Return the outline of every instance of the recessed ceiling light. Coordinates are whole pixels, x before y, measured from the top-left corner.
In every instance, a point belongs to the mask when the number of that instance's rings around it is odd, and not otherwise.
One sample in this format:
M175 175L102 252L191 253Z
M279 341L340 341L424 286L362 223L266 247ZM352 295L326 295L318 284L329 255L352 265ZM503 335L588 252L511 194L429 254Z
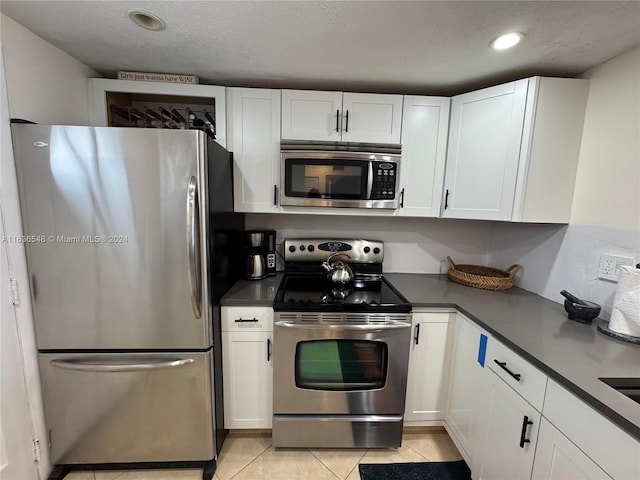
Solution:
M502 50L510 48L516 45L521 41L524 36L522 33L516 32L511 32L500 36L494 40L491 44L492 48L496 50Z
M157 16L147 11L139 9L133 9L128 12L128 16L134 23L141 27L149 30L156 31L164 30L165 26L164 21Z

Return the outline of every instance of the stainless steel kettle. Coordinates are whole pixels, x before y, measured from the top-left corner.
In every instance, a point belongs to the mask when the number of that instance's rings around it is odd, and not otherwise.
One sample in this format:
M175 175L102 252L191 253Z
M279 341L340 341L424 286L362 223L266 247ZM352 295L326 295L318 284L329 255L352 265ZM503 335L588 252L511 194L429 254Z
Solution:
M342 253L336 253L328 257L329 258L321 265L326 271L327 279L334 284L339 285L347 285L351 283L354 277L351 268L344 262L338 259L334 260L336 256L344 256L350 259L349 255Z

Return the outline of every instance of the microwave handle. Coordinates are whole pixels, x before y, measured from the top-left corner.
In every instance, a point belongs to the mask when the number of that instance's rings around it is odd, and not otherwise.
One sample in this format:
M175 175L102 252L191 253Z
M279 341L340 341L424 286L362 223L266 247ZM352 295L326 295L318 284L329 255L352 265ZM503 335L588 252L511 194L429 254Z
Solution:
M374 173L373 166L373 161L369 161L368 164L367 186L367 190L366 199L369 200L371 199L373 184Z

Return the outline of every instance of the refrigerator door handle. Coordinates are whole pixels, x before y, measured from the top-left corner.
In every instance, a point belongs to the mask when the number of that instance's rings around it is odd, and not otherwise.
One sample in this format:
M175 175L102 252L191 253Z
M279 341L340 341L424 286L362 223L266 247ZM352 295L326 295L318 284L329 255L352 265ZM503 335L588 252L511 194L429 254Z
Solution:
M199 222L197 180L195 176L192 176L189 182L187 193L187 236L189 281L191 293L191 302L194 315L197 319L201 318L201 270L198 240L200 232Z
M55 367L62 369L69 370L91 372L130 372L155 370L180 367L186 365L196 362L191 358L180 359L167 361L152 361L141 363L99 363L93 362L89 359L73 361L67 360L51 360L50 364Z

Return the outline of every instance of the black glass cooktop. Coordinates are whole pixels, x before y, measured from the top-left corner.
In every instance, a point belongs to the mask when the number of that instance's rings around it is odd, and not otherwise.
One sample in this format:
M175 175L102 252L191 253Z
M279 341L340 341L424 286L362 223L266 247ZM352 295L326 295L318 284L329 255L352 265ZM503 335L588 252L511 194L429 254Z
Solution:
M339 287L331 283L322 275L303 275L289 274L284 277L276 294L273 307L275 311L343 312L355 312L406 313L411 312L411 305L386 279L382 278L373 280L369 279L356 278L353 284L347 287Z

